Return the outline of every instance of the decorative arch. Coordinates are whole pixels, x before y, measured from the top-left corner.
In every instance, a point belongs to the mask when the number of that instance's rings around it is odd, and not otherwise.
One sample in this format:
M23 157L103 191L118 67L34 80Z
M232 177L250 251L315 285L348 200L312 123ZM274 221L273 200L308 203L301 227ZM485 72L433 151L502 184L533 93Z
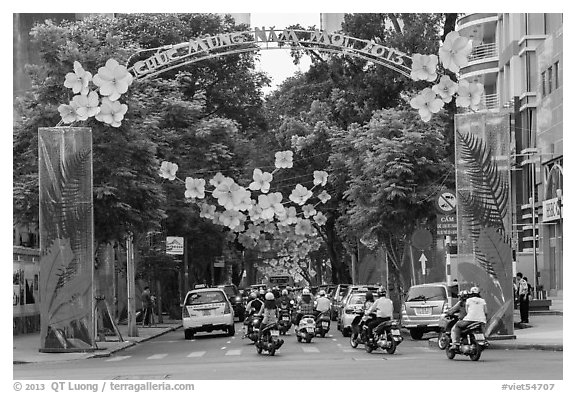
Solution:
M556 190L563 190L563 169L560 163L555 163L550 169L546 177L545 186L545 192L544 199L555 198L557 195Z
M315 50L326 53L339 54L360 58L381 65L409 78L412 64L412 58L399 50L385 46L373 40L365 40L336 33L330 33L320 30L311 30L289 29L278 30L273 28L267 29L263 27L247 31L226 33L210 36L195 38L183 43L165 46L157 49L155 54L145 59L132 62L130 57L126 65L130 73L137 79L147 79L176 68L208 59L234 54L274 49L307 50ZM271 42L279 45L270 46Z

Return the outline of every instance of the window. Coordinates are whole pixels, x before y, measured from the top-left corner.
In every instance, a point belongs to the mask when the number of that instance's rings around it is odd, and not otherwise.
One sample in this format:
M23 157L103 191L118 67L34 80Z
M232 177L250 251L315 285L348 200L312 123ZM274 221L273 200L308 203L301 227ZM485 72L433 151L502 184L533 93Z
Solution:
M546 86L546 72L542 72L541 75L542 91L542 95L543 97L547 95Z
M527 13L527 35L540 35L544 34L544 13Z
M526 78L525 82L526 92L532 92L536 90L537 82L537 67L536 56L535 52L529 51L531 52L526 52L525 62L526 60L525 77Z
M560 87L559 80L559 61L558 61L554 63L554 89L558 89Z
M553 89L553 82L552 67L549 67L547 71L547 84L548 92L551 93Z

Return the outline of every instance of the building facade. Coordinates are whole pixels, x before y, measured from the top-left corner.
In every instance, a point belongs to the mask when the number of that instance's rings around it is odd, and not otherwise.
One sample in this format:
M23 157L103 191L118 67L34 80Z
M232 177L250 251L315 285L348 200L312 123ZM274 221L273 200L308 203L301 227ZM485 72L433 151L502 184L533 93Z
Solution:
M457 29L461 35L471 38L473 46L468 65L461 70L460 79L484 83L485 93L480 110L504 114L510 113L510 180L509 205L512 216L513 273L522 272L537 289L537 297L562 294L562 245L563 225L562 214L563 180L563 135L562 104L563 58L562 31L563 15L555 13L478 13L464 15L457 20Z

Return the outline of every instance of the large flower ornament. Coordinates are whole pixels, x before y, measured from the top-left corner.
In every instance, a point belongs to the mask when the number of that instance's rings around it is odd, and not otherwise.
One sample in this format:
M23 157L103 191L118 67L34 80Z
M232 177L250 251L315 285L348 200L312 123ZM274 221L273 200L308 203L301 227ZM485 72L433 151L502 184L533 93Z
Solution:
M76 112L78 116L78 120L83 121L98 114L101 109L98 105L99 105L99 98L97 92L91 92L86 95L78 95L74 96L72 100L71 105L76 108Z
M448 33L442 45L439 50L439 57L444 67L455 73L459 72L460 68L468 64L468 57L472 50L471 42L468 38L460 36L458 32L454 31Z
M67 124L72 123L78 120L79 117L76 111L77 108L71 104L69 105L65 104L61 104L58 108L62 121L63 122Z
M331 197L326 191L327 190L323 190L318 196L318 198L324 205L329 199L330 201Z
M185 192L185 197L193 199L197 198L202 199L205 197L205 185L206 183L204 179L196 179L188 177L185 180L186 191Z
M317 211L315 210L314 206L310 204L307 204L302 207L302 209L305 219L315 215Z
M219 217L220 222L225 226L233 230L240 226L241 222L245 219L245 216L240 212L233 210L225 210Z
M466 80L461 80L458 85L458 96L456 100L456 105L460 107L469 107L474 110L477 110L481 101L481 98L484 91L484 86L479 83L471 83Z
M214 217L216 210L216 206L211 205L207 203L203 203L200 207L200 214L199 214L201 218L206 218L210 219L214 218Z
M437 73L438 57L435 55L424 55L416 53L412 57L412 63L411 78L416 81L421 80L431 81L429 82L435 81L437 77Z
M314 182L313 180L314 185L319 185L324 186L327 184L328 174L327 172L323 171L314 171L313 176L314 174Z
M233 180L232 178L224 176L222 173L218 172L209 182L211 185L217 188L218 186L224 182L229 181L227 182L232 182Z
M107 97L103 97L100 112L96 115L96 119L110 125L114 127L119 127L121 123L128 108L126 104L121 104L120 102L111 100Z
M305 187L299 184L297 184L295 188L289 197L290 200L295 203L301 206L305 204L308 199L313 195L312 191L310 191Z
M273 179L272 174L267 172L262 172L259 168L255 168L253 172L253 182L249 184L249 189L256 191L260 190L263 193L267 193L270 188L270 183Z
M421 117L424 122L428 122L431 118L432 114L438 112L443 108L444 102L440 99L436 97L436 93L430 88L425 88L421 93L421 94L411 99L410 104L414 109L418 109L419 113Z
M297 235L301 235L306 236L304 235L312 234L313 228L311 223L308 219L298 218L297 221L295 228L295 232Z
M297 222L297 211L295 207L291 206L287 208L286 208L284 212L284 213L279 216L279 223L277 223L281 226L288 226Z
M293 152L288 150L289 151L284 151L276 152L275 155L275 166L277 169L284 168L292 168L293 164Z
M318 212L313 218L316 223L320 226L322 226L327 222L327 218L322 212Z
M121 95L127 92L129 86L133 81L133 76L128 71L125 66L121 65L114 59L109 59L104 67L99 68L98 73L93 79L95 85L99 86L101 95L106 96L112 101L116 101Z
M74 61L74 73L66 73L65 79L64 86L71 89L76 94L87 95L89 91L88 87L89 83L92 79L92 74L89 72L84 70L80 63L78 61Z
M451 79L448 75L443 75L440 79L439 83L433 86L432 89L445 103L449 103L454 95L458 89L458 84Z
M167 161L163 161L161 165L159 173L160 177L165 178L169 180L174 180L176 177L176 173L178 170L178 165Z

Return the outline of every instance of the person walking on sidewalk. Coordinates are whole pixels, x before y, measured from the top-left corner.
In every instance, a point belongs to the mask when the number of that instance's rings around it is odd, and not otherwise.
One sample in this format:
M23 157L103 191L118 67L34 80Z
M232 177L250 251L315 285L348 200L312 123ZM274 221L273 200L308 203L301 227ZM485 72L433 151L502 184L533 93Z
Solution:
M147 285L142 292L141 296L143 311L142 326L149 326L150 328L153 316L152 315L153 311L151 294L150 290Z
M521 272L516 273L517 279L517 284L518 298L520 313L521 323L529 323L529 317L530 287L526 279Z

